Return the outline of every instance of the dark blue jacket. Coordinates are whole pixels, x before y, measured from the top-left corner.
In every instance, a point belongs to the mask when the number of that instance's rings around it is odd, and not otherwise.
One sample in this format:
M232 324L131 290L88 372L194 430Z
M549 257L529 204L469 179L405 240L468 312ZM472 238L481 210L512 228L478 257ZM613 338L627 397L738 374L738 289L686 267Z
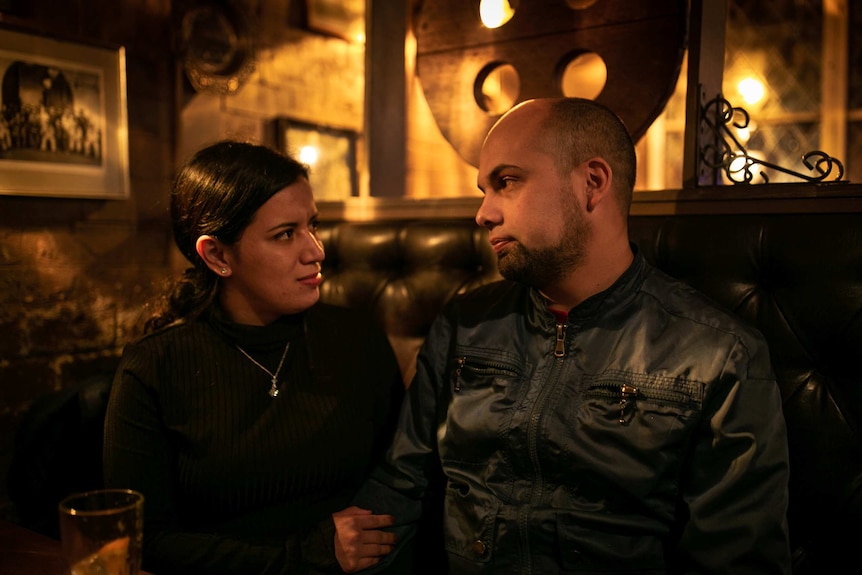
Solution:
M392 513L401 524L401 541L409 541L436 470L444 476L443 537L451 573L535 574L576 573L646 573L783 574L791 572L787 523L788 450L780 396L763 336L691 288L655 269L637 253L633 263L614 285L572 309L565 323L559 323L538 291L509 281L487 285L454 300L434 324L423 346L386 464L378 469L353 502L377 513Z

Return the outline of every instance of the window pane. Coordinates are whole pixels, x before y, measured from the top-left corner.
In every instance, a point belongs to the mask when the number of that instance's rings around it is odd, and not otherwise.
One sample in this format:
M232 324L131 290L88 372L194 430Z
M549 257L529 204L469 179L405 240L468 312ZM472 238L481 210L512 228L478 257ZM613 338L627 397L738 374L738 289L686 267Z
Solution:
M802 154L819 148L819 130L822 53L822 1L815 0L729 0L725 47L724 96L735 106L744 108L749 114L751 122L747 131L740 140L752 156L794 171L808 174L801 160ZM775 170L767 170L769 182L800 182L800 178ZM752 183L763 183L764 179L756 177Z
M862 27L862 3L857 0L848 0L849 4L849 56L848 60L849 78L849 97L848 104L850 109L858 112L862 111L862 76L859 72L862 68L862 34L858 34Z
M848 118L847 149L845 165L845 177L851 181L857 183L862 182L862 76L859 72L862 68L862 36L857 32L862 29L862 3L857 0L849 0L849 20L848 95Z
M770 183L805 182L798 175L813 177L819 174L803 165L802 158L807 152L822 151L840 160L844 166L844 179L862 183L862 73L862 33L862 0L728 0L722 94L733 106L744 109L749 115L749 128L742 130L728 126L742 147L754 158L778 166L782 169L754 166L752 184L765 183L760 174L764 170ZM683 156L683 142L686 68L684 65L677 89L663 112L637 146L639 163L638 190L681 188L681 166L677 165ZM828 65L843 58L845 53L848 75L838 77L823 74ZM846 36L842 25L837 33L833 33L845 10L848 14ZM847 93L846 110L841 99L834 95ZM744 116L737 114L733 121L742 121ZM837 175L837 170L826 179L832 181ZM831 20L823 12L830 9ZM740 173L733 180L743 179Z

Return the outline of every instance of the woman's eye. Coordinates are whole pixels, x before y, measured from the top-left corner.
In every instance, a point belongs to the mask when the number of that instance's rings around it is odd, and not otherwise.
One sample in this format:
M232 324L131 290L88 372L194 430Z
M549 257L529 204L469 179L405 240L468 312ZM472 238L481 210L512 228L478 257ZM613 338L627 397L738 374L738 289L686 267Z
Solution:
M288 239L292 239L292 238L294 234L294 230L292 229L288 229L280 233L277 237L280 238Z

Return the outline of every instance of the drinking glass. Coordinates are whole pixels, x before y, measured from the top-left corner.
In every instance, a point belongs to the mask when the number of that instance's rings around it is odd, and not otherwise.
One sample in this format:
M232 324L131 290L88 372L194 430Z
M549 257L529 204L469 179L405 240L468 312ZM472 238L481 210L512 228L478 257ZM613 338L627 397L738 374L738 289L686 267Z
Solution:
M69 495L59 505L59 519L61 544L69 575L140 575L144 498L141 493L127 489L102 489Z

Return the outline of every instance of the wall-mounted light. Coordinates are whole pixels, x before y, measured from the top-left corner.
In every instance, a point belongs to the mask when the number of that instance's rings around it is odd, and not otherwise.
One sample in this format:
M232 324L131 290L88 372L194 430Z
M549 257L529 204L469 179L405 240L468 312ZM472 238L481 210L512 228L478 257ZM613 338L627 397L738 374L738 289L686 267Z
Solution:
M298 157L299 161L307 165L312 166L317 162L319 155L319 151L315 146L309 145L305 145L299 150Z
M290 118L282 117L275 120L276 149L290 155L309 167L310 179L316 201L339 201L358 195L358 179L356 159L356 153L358 134L350 130L308 123Z
M510 0L480 0L479 10L481 19L484 26L488 28L497 28L505 24L514 16L515 10Z

